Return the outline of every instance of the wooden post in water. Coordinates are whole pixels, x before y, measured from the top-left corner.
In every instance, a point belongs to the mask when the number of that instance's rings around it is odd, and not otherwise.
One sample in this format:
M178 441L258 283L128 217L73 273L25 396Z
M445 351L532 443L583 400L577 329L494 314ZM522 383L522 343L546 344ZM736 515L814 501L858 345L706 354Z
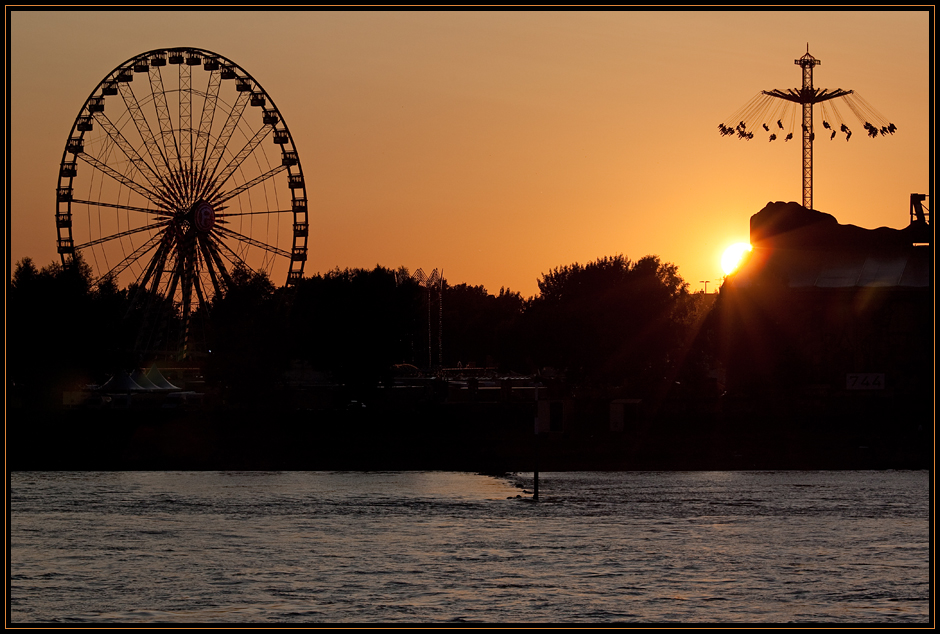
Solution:
M540 453L540 437L547 429L548 421L544 419L544 414L539 399L539 387L536 387L535 393L536 395L536 417L534 433L534 446L533 473L534 477L533 488L533 501L538 501L539 497L539 490L538 473Z

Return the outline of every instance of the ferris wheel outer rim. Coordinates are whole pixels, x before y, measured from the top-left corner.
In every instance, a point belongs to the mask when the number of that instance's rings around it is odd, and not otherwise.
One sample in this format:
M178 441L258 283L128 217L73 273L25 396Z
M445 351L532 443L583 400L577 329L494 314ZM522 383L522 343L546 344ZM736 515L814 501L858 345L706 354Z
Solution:
M85 130L77 130L83 116L90 116L89 104L98 96L104 98L103 87L116 79L122 70L132 70L136 61L146 60L149 66L151 59L158 54L168 55L172 52L197 53L201 58L199 65L204 69L205 58L212 58L237 71L236 79L248 79L253 87L252 92L262 94L272 110L277 114L278 122L272 124L272 130L286 134L290 150L281 147L282 160L288 151L293 152L297 163L285 165L289 183L293 176L299 177L300 187L289 187L293 220L291 233L292 241L285 285L289 285L302 279L307 257L307 244L309 233L309 203L301 160L293 137L282 113L269 93L260 82L240 65L223 55L197 47L169 47L150 50L133 56L116 66L101 79L83 102L71 126L59 166L56 193L56 212L57 250L63 265L78 254L72 231L72 202L71 195L76 174L64 176L70 153L70 143L76 138L84 141ZM68 200L60 200L62 189L68 189ZM108 275L101 273L93 283L100 283ZM66 204L66 214L61 213L62 202ZM77 162L78 154L73 154ZM277 127L280 122L282 129Z

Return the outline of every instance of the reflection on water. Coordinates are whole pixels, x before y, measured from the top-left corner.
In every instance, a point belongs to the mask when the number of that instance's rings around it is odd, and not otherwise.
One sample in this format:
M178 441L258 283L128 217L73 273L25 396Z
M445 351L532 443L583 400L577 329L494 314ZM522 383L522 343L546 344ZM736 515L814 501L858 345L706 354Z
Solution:
M732 622L926 623L929 619L929 472L712 472L540 473L540 502L530 501L531 473L499 477L447 472L178 472L60 473L16 472L11 477L10 611L14 623L43 622L222 622L497 623Z

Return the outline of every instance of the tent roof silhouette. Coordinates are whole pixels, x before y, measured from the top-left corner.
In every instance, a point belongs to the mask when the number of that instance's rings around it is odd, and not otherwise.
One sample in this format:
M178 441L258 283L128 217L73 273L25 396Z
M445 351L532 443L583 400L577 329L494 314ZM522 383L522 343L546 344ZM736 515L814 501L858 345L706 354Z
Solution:
M137 368L130 377L143 389L149 391L158 391L162 389L153 383L141 369Z
M101 391L110 392L119 392L144 391L125 371L115 375L99 388Z
M147 373L147 377L156 388L164 390L179 390L180 388L172 384L166 379L154 364Z

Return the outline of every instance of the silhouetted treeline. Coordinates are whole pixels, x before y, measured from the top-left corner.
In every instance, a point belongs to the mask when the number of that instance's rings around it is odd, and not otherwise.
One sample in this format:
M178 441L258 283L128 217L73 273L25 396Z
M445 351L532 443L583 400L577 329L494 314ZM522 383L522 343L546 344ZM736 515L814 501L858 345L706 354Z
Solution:
M8 286L6 320L7 387L16 387L16 392L28 394L30 398L61 404L62 391L92 380L116 367L126 367L132 360L126 351L132 349L139 323L127 312L129 290L118 290L113 283L92 288L91 268L79 259L67 267L55 262L39 270L30 258L24 258L16 266Z
M576 385L619 386L641 392L677 373L694 324L698 296L690 294L676 267L650 255L634 262L620 255L552 269L538 281L540 293L529 300L506 288L493 295L481 286L442 283L423 287L405 268L339 269L309 277L290 287L277 287L263 274L233 270L231 287L213 299L207 313L199 311L191 319L189 348L202 362L208 380L224 386L235 394L276 388L292 363L327 373L336 382L366 390L391 379L393 366L401 364L429 367L491 367L503 372L534 373L549 369ZM8 382L42 388L57 401L66 384L101 381L113 372L147 365L155 360L140 350L171 350L180 340L180 322L169 303L139 288L117 289L112 283L93 286L90 268L80 260L72 266L52 264L40 270L27 258L17 264L8 289Z

